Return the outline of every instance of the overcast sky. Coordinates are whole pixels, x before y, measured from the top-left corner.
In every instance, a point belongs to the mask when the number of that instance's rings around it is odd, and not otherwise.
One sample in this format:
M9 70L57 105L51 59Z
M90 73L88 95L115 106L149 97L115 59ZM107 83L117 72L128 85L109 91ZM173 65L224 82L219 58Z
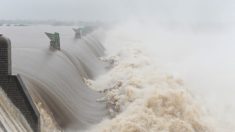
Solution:
M130 17L152 17L162 19L176 20L187 21L229 21L234 20L235 12L235 2L232 0L1 0L0 7L0 19L20 19L43 20L51 19L64 20L113 20L126 19Z

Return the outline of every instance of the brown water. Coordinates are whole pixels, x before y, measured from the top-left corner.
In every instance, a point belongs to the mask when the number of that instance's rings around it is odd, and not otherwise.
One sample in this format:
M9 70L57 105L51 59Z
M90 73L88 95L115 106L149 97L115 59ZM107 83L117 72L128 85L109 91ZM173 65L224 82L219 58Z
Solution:
M109 111L109 118L104 119L100 124L91 128L87 131L116 132L153 132L157 131L164 132L214 132L235 131L235 125L233 120L235 116L234 110L235 110L233 91L234 91L234 63L233 59L234 54L233 37L233 31L226 29L217 29L216 27L211 29L202 29L195 32L190 28L170 29L151 23L146 23L134 21L129 22L118 26L107 33L105 44L107 51L108 57L102 59L113 63L113 67L108 73L101 76L94 81L88 80L90 87L99 91L103 91L106 96L100 101L107 101L107 107Z
M16 73L21 73L40 110L43 124L42 127L44 131L59 131L58 126L62 126L65 131L112 132L224 132L230 132L234 131L235 106L233 102L234 71L233 50L233 32L218 29L208 30L198 30L195 33L192 29L186 28L180 30L164 28L155 24L145 24L131 21L130 23L120 25L107 32L103 43L106 50L106 56L102 57L104 49L97 40L101 39L96 37L99 32L91 37L81 41L75 41L73 38L73 31L67 27L26 27L9 28L5 27L1 29L6 36L12 38L13 48L13 71ZM56 31L61 32L62 44L62 52L52 52L48 50L48 42L47 38L42 36L44 31ZM106 63L112 64L107 67ZM22 34L22 30L26 31Z

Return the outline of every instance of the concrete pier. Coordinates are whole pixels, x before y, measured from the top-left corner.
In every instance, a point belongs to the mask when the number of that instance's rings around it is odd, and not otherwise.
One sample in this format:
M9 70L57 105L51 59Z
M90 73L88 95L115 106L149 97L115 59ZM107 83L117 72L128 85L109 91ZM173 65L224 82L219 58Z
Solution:
M21 75L12 75L11 72L11 44L10 40L5 37L2 36L4 35L0 35L0 85L3 90L14 105L18 108L25 118L33 130L33 131L38 132L40 131L39 125L40 123L39 117L39 113L34 103L33 102L31 97L20 76Z

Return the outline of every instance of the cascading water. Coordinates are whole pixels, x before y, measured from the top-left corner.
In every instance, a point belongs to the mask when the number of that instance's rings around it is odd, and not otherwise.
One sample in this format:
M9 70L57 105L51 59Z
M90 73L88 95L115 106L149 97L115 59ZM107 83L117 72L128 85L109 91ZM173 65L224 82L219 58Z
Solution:
M107 33L105 44L108 56L103 59L112 62L113 68L105 74L94 80L89 80L90 87L103 92L106 96L102 99L107 101L107 107L111 118L107 118L97 125L86 131L91 132L99 131L104 132L200 132L233 132L235 129L234 119L235 115L234 110L234 97L232 94L234 90L234 63L231 58L234 54L234 41L233 36L234 32L225 28L222 30L216 27L197 29L196 33L190 28L176 26L176 29L171 29L162 25L153 24L148 20L139 22L134 20L134 21L120 25Z
M179 30L166 28L152 24L142 24L132 20L130 23L118 26L107 33L103 47L98 40L97 34L92 34L81 40L74 40L71 28L65 27L25 27L24 29L18 28L2 28L5 35L12 39L13 47L13 71L21 74L30 91L31 92L43 118L42 126L45 131L60 131L53 128L54 120L49 118L52 114L59 124L65 131L110 132L214 132L235 131L233 120L235 116L234 112L232 82L234 63L227 59L230 55L234 55L231 51L235 46L226 40L232 40L229 31L224 34L219 30L215 33L208 32L198 29L196 33L183 28ZM51 32L61 32L61 51L50 51L48 47L49 43L46 37L37 38L43 35L44 31ZM104 57L104 47L105 47L107 49ZM105 65L107 61L112 65ZM100 122L97 126L92 124ZM229 70L223 70L226 66ZM220 52L224 53L221 55L217 54ZM108 72L105 68L109 68ZM25 39L30 36L30 39Z
M1 30L5 35L10 37L12 42L13 47L12 51L13 55L13 72L21 74L31 93L32 93L37 104L43 103L44 106L53 113L53 116L58 123L63 129L72 131L75 130L84 129L90 125L98 122L106 115L105 104L96 101L101 98L101 94L88 88L84 81L85 78L93 78L105 71L106 64L98 59L104 54L104 50L98 41L93 40L87 36L84 40L73 40L73 31L67 27L40 27L35 29L35 27L27 27L23 29L17 28L3 29ZM61 32L61 51L53 51L49 50L49 41L43 32L48 30Z
M13 131L28 132L33 132L33 131L25 119L20 112L12 103L8 98L4 91L1 88L0 93L0 131L3 132Z

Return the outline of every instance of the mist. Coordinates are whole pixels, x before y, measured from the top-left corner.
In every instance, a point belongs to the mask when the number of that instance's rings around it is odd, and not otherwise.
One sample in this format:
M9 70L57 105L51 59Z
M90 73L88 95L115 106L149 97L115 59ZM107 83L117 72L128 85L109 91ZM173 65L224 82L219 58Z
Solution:
M235 12L235 2L231 0L166 0L162 1L158 0L102 0L98 1L92 0L53 0L49 1L43 0L39 1L21 0L23 1L3 0L1 6L0 19L43 20L53 19L57 20L76 21L102 21L114 24L104 32L106 32L104 43L107 50L107 55L118 55L120 50L127 45L140 49L150 57L152 61L148 62L157 66L161 71L166 72L174 77L182 79L186 90L205 112L210 118L214 124L213 126L219 131L231 131L235 130L235 126L234 122L235 114L234 94L235 90L235 57L235 41ZM106 87L110 83L106 79L110 78L118 80L120 75L115 73L116 76L106 75L99 77L94 80L94 85L97 89ZM136 73L143 73L147 75L144 70L140 68ZM125 68L121 73L125 74ZM147 87L149 84L141 84ZM124 52L128 54L128 50Z
M217 120L222 121L225 126L229 127L229 122L232 123L235 116L235 106L233 100L235 99L233 94L235 85L234 80L235 74L234 61L233 56L235 56L234 51L234 27L231 26L230 29L224 29L213 27L215 28L197 30L196 33L192 28L182 29L168 29L157 26L153 26L149 27L147 26L142 30L136 27L144 27L136 23L134 32L129 34L136 34L133 36L137 36L136 31L138 30L142 31L137 35L141 36L139 41L144 44L143 49L146 49L149 54L160 64L162 68L176 76L182 78L185 82L186 85L197 99L201 102L202 106L205 106L209 113L215 116ZM127 27L131 27L130 25Z

